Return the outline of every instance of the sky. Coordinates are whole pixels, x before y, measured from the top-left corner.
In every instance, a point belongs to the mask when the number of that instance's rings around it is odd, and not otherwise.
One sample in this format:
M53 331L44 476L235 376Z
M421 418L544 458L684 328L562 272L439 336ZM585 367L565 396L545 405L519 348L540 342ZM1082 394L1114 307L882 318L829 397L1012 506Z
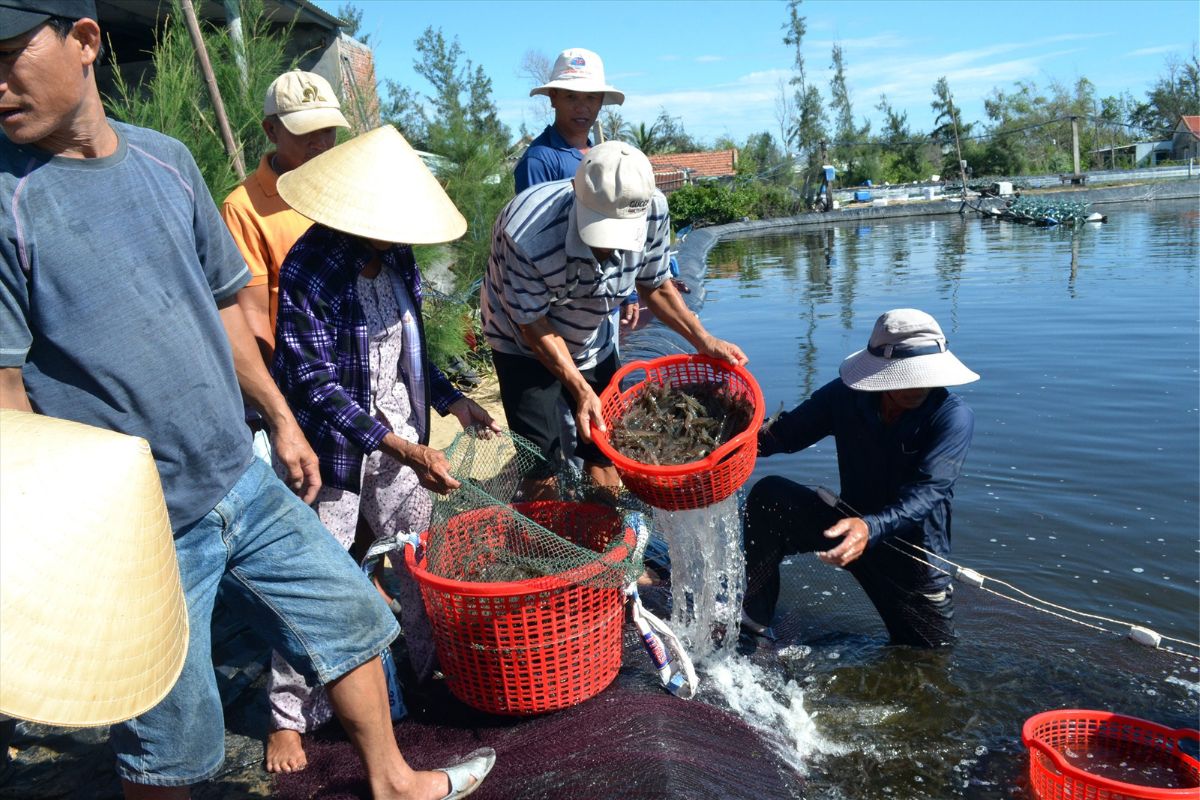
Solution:
M493 97L503 122L517 135L522 124L535 135L551 120L544 100L528 97L531 82L519 74L524 55L533 50L551 61L563 48L584 47L601 55L609 83L627 95L620 113L627 122L652 124L664 108L692 136L710 144L723 135L741 143L752 133L767 131L779 140L778 103L780 84L792 77L794 50L781 41L788 10L784 0L576 0L505 1L496 0L356 0L364 16L359 34L367 34L375 52L377 79L388 78L425 93L430 87L413 69L414 42L429 25L458 40L465 57L483 68L493 82ZM872 131L880 130L879 97L884 92L895 109L906 111L911 128L926 132L933 127L932 85L945 75L966 121L984 120L983 100L996 88L1009 89L1018 81L1073 84L1080 76L1093 81L1097 98L1128 92L1140 101L1164 71L1167 58L1188 59L1200 38L1200 4L1194 0L1083 0L916 2L893 0L806 0L799 9L808 22L803 47L807 75L828 102L831 46L840 42L855 116L872 120ZM317 0L316 5L335 15L342 0Z

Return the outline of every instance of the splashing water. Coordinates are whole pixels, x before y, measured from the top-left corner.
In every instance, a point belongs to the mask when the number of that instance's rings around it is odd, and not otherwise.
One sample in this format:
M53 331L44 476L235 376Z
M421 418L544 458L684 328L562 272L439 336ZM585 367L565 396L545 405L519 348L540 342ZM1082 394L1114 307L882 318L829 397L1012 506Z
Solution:
M702 673L701 692L709 702L729 709L758 731L793 769L804 775L807 763L814 755L841 754L843 748L822 736L803 704L804 694L799 684L779 673L768 670L736 652L745 586L744 556L741 542L737 495L703 509L669 512L655 509L654 526L669 546L671 563L672 624Z
M702 660L718 649L731 650L737 639L745 587L745 574L736 495L706 508L671 512L655 509L654 526L667 542L671 560L672 626L696 661Z
M733 652L715 654L704 666L702 690L708 697L715 693L724 705L757 730L776 750L785 761L801 775L807 774L809 762L818 755L843 755L848 747L832 741L820 733L815 722L815 717L804 708L804 692L796 682L777 672L771 671Z

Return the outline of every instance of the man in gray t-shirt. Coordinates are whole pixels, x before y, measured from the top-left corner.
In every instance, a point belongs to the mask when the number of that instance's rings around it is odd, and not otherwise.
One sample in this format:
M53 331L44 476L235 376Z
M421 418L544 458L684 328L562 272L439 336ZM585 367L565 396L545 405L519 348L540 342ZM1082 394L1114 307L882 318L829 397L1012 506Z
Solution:
M119 770L128 797L182 796L180 789L218 774L223 757L224 725L212 668L209 630L217 586L225 580L244 617L297 668L329 687L329 698L363 758L374 797L441 796L481 779L492 763L484 755L449 773L412 771L396 748L379 654L399 632L395 620L373 587L306 505L321 487L317 460L267 371L234 296L249 274L187 149L167 136L106 120L93 73L102 38L92 0L0 0L0 312L0 406L46 414L143 437L149 442L163 483L189 615L190 640L182 675L161 703L111 732ZM242 396L265 416L292 493L253 455L242 414ZM62 486L64 503L75 487Z

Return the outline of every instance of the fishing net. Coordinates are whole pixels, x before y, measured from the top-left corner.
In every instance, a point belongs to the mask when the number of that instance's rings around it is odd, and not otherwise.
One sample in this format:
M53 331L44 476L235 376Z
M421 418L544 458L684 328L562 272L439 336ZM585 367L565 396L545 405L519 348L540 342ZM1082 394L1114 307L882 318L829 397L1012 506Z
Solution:
M420 586L446 683L456 697L475 708L497 714L524 715L573 706L605 689L621 666L625 587L641 572L641 554L646 544L639 518L626 518L615 505L563 497L532 502L518 499L530 488L530 474L542 466L540 456L530 443L512 434L486 435L464 433L446 450L452 472L463 485L437 503L420 551L406 550L409 567Z
M507 583L546 578L596 588L623 588L641 572L640 557L621 529L622 514L631 502L587 485L587 481L561 476L554 484L556 499L534 503L523 502L534 482L531 476L542 473L545 462L538 448L517 434L505 433L488 435L463 431L446 451L452 473L463 486L435 503L424 548L425 569L439 578L472 583Z

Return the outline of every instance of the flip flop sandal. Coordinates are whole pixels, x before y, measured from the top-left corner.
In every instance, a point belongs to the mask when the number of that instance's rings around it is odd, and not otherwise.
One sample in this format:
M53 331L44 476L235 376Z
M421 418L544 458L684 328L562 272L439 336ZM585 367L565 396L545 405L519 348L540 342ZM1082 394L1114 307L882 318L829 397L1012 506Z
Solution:
M457 800L471 794L479 787L494 765L496 758L494 749L487 747L475 750L463 760L453 766L436 770L448 774L451 790L440 800Z

